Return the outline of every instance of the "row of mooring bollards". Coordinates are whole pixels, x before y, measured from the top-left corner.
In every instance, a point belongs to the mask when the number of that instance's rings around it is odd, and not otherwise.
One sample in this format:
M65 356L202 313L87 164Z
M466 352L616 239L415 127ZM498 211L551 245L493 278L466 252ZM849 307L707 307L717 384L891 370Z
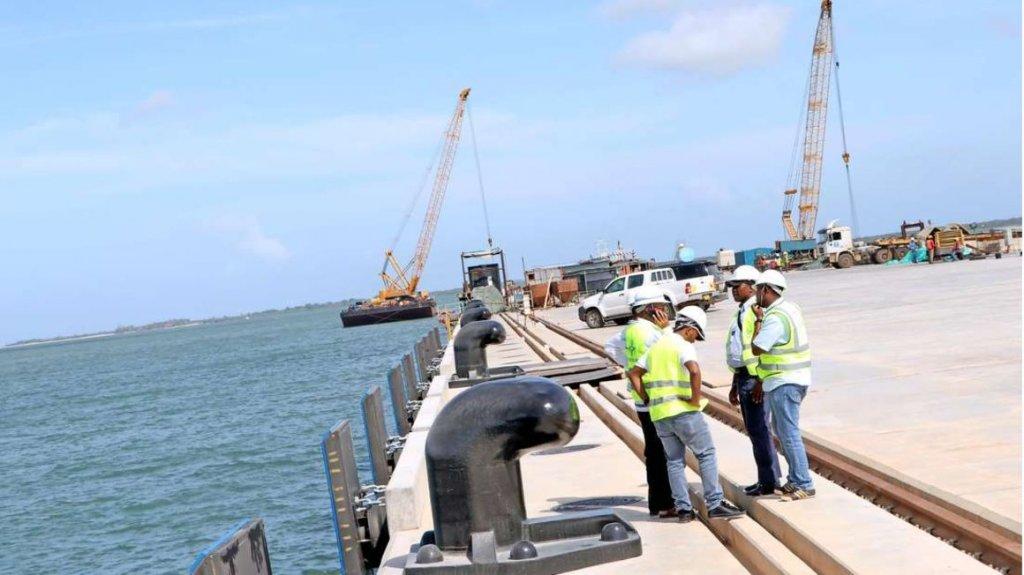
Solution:
M480 302L468 303L452 346L456 371L446 382L450 390L460 389L435 416L422 446L434 528L421 533L420 543L390 564L408 575L534 575L559 573L638 556L643 552L639 532L611 508L527 518L520 459L529 452L566 445L580 427L580 412L572 394L549 378L527 375L520 366L487 367L485 347L505 341L504 329ZM423 400L439 370L444 351L436 328L416 343L413 351L388 372L387 378L398 435L388 435L380 386L372 386L361 402L374 482L360 483L350 423L345 419L325 433L320 443L342 575L363 575L379 568L389 542L385 488L394 471ZM256 575L271 572L261 519L241 523L197 557L191 572L206 575Z

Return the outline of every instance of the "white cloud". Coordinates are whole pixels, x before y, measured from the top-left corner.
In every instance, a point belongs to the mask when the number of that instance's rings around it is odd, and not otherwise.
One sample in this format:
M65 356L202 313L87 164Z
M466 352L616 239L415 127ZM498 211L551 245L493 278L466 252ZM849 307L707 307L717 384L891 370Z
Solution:
M148 113L173 106L175 99L173 94L166 90L158 90L150 94L150 95L136 106L135 111L142 114Z
M682 4L679 0L608 0L600 4L597 10L600 15L611 20L625 20L638 15L671 13L680 8Z
M0 178L40 178L59 174L108 175L112 178L102 187L115 192L111 183L132 191L184 183L218 183L228 181L265 181L276 177L338 175L354 178L420 171L444 130L448 115L379 114L356 114L322 117L299 123L243 123L224 126L207 125L185 113L169 115L160 122L141 121L177 105L173 93L158 90L125 113L103 112L74 117L56 117L0 134Z
M682 11L676 15L670 29L646 32L630 40L617 57L623 62L648 67L717 75L726 75L748 67L760 65L770 61L778 52L790 14L789 8L771 4L752 5Z
M269 236L264 232L260 223L253 216L231 215L224 215L213 219L207 223L208 227L230 238L234 246L241 252L271 262L280 262L291 258L291 253L279 239Z
M167 90L158 90L153 92L122 116L122 124L129 124L141 120L159 113L164 110L174 107L176 103L176 99L173 93Z
M139 29L178 29L197 30L233 28L276 22L286 18L288 14L280 13L258 13L256 14L245 14L226 16L188 19L159 22L144 23L134 25Z
M202 32L270 25L296 17L316 13L304 6L295 6L286 11L226 15L147 21L123 22L85 22L74 28L54 28L38 31L14 29L0 31L0 46L4 47L100 37L119 36L144 33L175 32Z
M79 150L67 150L63 151L29 153L5 157L0 157L0 175L18 174L23 175L34 175L77 174L81 175L92 174L104 174L116 172L123 166L123 158L118 154L101 151Z

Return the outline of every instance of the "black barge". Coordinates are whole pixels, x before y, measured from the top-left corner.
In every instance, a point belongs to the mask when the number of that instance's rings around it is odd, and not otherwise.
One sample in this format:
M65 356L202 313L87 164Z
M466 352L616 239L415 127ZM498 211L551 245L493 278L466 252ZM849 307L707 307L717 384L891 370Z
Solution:
M400 298L381 304L374 304L370 302L359 302L352 305L340 313L340 317L343 327L351 327L434 317L436 313L436 302L431 298Z

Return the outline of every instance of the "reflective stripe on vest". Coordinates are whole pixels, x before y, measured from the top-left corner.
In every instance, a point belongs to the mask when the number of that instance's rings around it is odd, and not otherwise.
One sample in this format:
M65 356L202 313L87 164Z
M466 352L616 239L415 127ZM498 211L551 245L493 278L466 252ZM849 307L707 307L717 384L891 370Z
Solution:
M651 322L644 320L637 320L626 328L624 340L627 372L635 366L637 362L648 350L647 341L661 334L658 328ZM644 403L633 387L629 385L629 390L635 405L639 408L647 409Z
M738 325L737 319L741 308L737 308L732 317L731 323L730 334L726 341L726 356L727 358L731 339L732 330L737 329L741 329L742 354L741 357L749 375L756 376L757 372L758 358L753 354L752 347L753 334L755 326L756 316L753 311L753 306L748 306L742 318L742 324ZM727 363L727 367L733 374L738 370Z
M649 398L650 413L652 421L657 421L687 412L702 411L707 402L705 398L698 407L684 400L692 396L689 371L681 365L676 339L678 335L673 334L662 338L648 350L647 372L642 379L645 390Z
M810 349L806 331L801 312L798 307L784 300L768 311L764 318L775 316L785 323L788 328L790 336L788 341L774 346L764 354L758 356L757 374L762 380L775 375L779 375L784 373L788 376L793 376L805 370L809 371L811 364Z

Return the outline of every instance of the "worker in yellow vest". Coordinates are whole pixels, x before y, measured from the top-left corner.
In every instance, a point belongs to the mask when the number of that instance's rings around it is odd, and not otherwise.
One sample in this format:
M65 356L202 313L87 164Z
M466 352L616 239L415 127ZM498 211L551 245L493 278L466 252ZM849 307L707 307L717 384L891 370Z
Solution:
M605 352L627 371L633 368L638 360L665 332L674 311L670 299L658 289L641 289L631 294L630 304L634 320L605 344ZM638 418L643 431L645 444L644 453L648 491L648 504L650 516L673 517L675 512L664 451L648 412L648 408L636 393L631 389Z
M775 433L779 440L788 465L787 483L777 490L785 500L804 500L816 495L799 426L800 407L811 383L811 357L806 328L800 308L782 297L788 285L782 274L771 269L762 273L755 285L758 305L754 306L755 324L752 352L758 359L757 373L760 381L753 392L754 400L766 399Z
M754 286L761 274L752 266L744 265L736 268L731 277L726 283L739 307L732 317L726 343L726 359L728 368L733 374L732 385L729 396L730 403L740 407L745 427L751 443L757 471L757 482L744 488L746 494L753 497L773 494L775 489L781 485L781 473L769 425L769 411L761 400L754 401L753 392L758 383L756 368L759 361L751 349L756 319L753 309L756 303Z
M628 376L635 391L649 407L650 415L664 448L672 493L679 522L689 522L696 518L690 498L685 473L685 449L689 448L698 461L703 493L709 519L722 518L727 519L742 515L743 511L726 501L719 481L716 453L711 434L702 412L707 404L701 393L701 374L693 341L705 339L707 321L705 312L697 307L686 307L675 315L671 334L664 335L640 358Z

